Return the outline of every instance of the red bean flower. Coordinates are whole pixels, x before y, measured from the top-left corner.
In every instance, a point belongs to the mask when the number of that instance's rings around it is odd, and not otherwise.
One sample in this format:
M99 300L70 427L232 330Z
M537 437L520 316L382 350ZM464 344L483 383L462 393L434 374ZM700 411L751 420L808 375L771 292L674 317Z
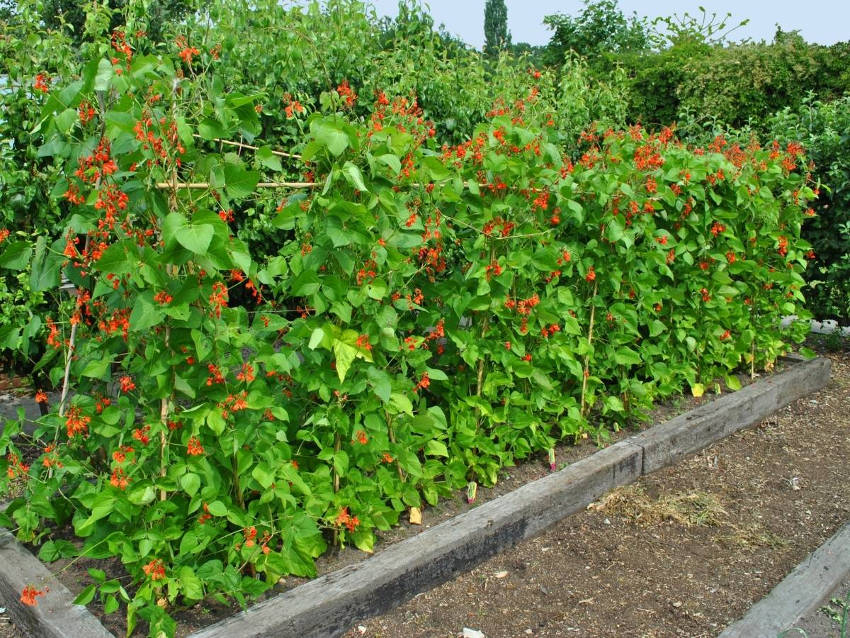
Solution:
M40 590L31 585L28 585L23 588L20 601L26 605L31 606L36 606L37 604L36 598L45 594L48 590L47 588Z
M190 455L195 456L204 455L204 449L199 439L193 436L189 440L187 443L187 453Z

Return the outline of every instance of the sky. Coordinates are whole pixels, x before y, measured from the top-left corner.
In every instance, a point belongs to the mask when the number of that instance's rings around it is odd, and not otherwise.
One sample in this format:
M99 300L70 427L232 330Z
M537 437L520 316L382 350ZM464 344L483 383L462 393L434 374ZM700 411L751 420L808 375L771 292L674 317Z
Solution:
M720 17L732 12L731 25L748 18L749 24L735 31L731 38L735 41L748 38L754 41L772 40L778 23L785 31L798 30L807 42L827 44L850 40L850 3L846 0L795 0L619 0L619 8L629 17L633 12L651 18L687 12L694 16L701 16L698 7L703 6L708 14L715 13ZM585 4L580 0L505 0L508 11L508 26L513 42L527 42L533 45L548 43L551 33L542 23L543 17L554 12L576 16ZM483 19L485 0L431 0L426 2L437 25L443 23L448 31L476 48L483 47ZM372 3L380 16L396 16L398 0L366 0Z

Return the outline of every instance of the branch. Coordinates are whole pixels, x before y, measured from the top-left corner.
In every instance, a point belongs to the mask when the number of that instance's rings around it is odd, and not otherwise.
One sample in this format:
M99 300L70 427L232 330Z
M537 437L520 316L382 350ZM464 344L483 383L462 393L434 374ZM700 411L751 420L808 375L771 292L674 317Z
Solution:
M230 140L226 140L221 138L212 138L210 141L228 145L236 146L242 148L257 151L261 147L259 147ZM301 159L301 155L289 153L281 151L271 150L271 154L287 158ZM199 134L193 134L193 137L200 139L207 139Z
M167 182L157 182L155 188L163 190L173 189L178 190L205 190L213 188L211 184L206 182L187 182L189 183L179 182L174 184ZM312 182L259 182L256 187L259 188L291 188L302 189L313 188L324 185L322 183Z
M173 184L169 182L158 182L154 185L157 189L164 190L172 189L179 190L204 190L214 188L209 182L178 182ZM255 187L260 189L275 188L283 188L306 189L315 188L324 185L324 182L285 182L259 182ZM412 188L422 188L428 184L411 183L408 185ZM478 187L485 187L489 184L479 183ZM469 182L464 182L464 186L468 186ZM535 191L540 189L529 189Z

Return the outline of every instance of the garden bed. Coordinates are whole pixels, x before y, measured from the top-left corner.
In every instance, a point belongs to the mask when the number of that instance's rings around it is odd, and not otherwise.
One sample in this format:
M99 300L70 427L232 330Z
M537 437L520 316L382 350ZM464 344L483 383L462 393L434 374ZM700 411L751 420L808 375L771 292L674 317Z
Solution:
M443 520L459 513L468 508L463 506L461 496L424 513L422 528L416 526L404 525L382 539L382 545L376 557L365 562L360 566L339 572L329 577L331 581L347 572L356 572L362 568L368 570L371 563L382 554L390 543L401 540ZM510 476L498 485L498 488L481 494L477 505L489 499L494 498L522 484L548 474L548 468L540 463L530 462L519 468L512 468ZM207 602L175 615L181 623L178 635L185 635L200 625L207 624L233 612L232 609L222 606L212 607ZM605 451L618 450L613 453L621 455L617 462L630 461L632 465L631 472L627 471L623 473L625 481L616 476L606 476L601 489L599 485L594 484L592 488L597 491L589 498L594 498L607 489L617 484L616 481L627 482L637 477L643 468L640 462L635 466L637 455L633 454L634 450L628 452L623 456L621 447L625 446L635 448L634 443L622 442ZM85 585L85 573L83 568L90 566L104 567L102 561L78 562L73 568L64 571L62 577L72 590L81 590ZM324 558L320 563L321 573L328 573L345 565L362 558L363 554L349 550ZM471 551L460 560L455 560L455 564L447 571L436 578L442 580L456 572L467 568L482 558L494 553L495 548L486 548L481 552ZM559 450L558 463L572 463L593 453L595 447L586 444ZM423 580L414 578L413 588L404 588L398 593L402 598L414 593L423 586L423 582L433 583L433 579L427 577ZM497 540L496 546L508 546L521 539L527 533L523 530L518 537L515 531L509 530L506 538ZM701 413L712 410L711 406L692 412L677 420L688 426L695 417L699 418ZM112 616L105 619L110 630L116 633L122 633L121 619ZM752 418L751 405L747 402L739 403L738 410L748 412L744 418ZM800 378L795 382L793 390L799 391L807 383L811 383L811 374L808 379ZM281 589L286 589L300 582L296 579L289 578L281 584ZM675 459L677 455L676 451L671 452L668 446L663 453L670 459ZM341 612L338 610L330 612L330 623L340 622L339 617L332 614ZM554 519L548 514L548 519L556 520L570 511L561 511ZM302 627L297 630L297 635L304 635L310 630ZM676 409L672 403L661 410L669 411ZM107 567L120 569L120 565L115 561ZM652 440L652 435L643 435L645 443ZM574 504L573 510L584 505L587 501ZM278 605L280 601L269 601L264 605ZM295 590L289 596L298 596L301 590ZM620 432L615 438L621 439L627 435ZM735 395L724 397L724 400L733 399ZM318 582L320 588L324 587L321 578ZM691 407L679 403L679 408ZM256 619L251 619L247 622L253 625ZM580 463L576 466L571 466L570 470L583 465ZM320 633L326 630L333 625L327 625ZM352 609L344 613L353 614ZM783 401L776 399L779 406ZM717 436L720 432L716 432L712 436ZM615 480L615 484L610 484L611 480ZM367 596L371 597L371 592L367 592ZM384 605L391 601L382 601ZM326 615L326 609L320 613ZM355 619L352 614L349 621ZM696 399L692 403L700 403ZM600 454L593 458L606 455ZM475 512L470 514L474 518ZM691 444L685 441L686 446ZM466 518L471 518L469 513ZM432 537L437 536L432 532ZM209 631L214 633L214 628ZM61 568L61 564L55 565ZM282 630L279 626L276 630ZM207 635L206 631L201 634ZM252 612L248 613L249 618ZM482 508L472 508L477 510Z
M739 432L670 468L666 468L600 500L585 511L566 518L536 538L522 543L447 583L417 597L385 615L356 622L346 638L405 636L427 638L459 635L464 627L477 629L490 638L533 636L716 636L768 592L850 518L850 492L845 465L850 451L850 358L848 352L826 353L834 364L829 386L780 410L754 427ZM821 611L804 618L810 636L837 635L838 625Z

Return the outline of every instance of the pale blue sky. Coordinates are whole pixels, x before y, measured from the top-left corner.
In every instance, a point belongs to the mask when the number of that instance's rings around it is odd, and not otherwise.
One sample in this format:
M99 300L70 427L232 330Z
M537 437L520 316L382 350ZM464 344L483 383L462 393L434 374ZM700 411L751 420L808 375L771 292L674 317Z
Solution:
M688 12L692 15L699 15L698 6L703 6L709 14L713 12L722 16L731 11L736 23L749 17L749 24L735 32L733 39L772 40L777 23L785 30L799 30L806 41L827 44L850 40L850 2L846 0L771 0L619 0L619 7L627 16L634 12L652 18ZM514 42L528 42L532 44L545 44L552 33L542 25L543 16L552 13L578 14L585 4L580 0L505 0L508 10L508 24ZM449 32L459 36L468 43L479 48L483 45L483 11L485 0L431 0L427 3L437 24L443 23ZM397 15L397 0L367 0L373 4L380 15Z

